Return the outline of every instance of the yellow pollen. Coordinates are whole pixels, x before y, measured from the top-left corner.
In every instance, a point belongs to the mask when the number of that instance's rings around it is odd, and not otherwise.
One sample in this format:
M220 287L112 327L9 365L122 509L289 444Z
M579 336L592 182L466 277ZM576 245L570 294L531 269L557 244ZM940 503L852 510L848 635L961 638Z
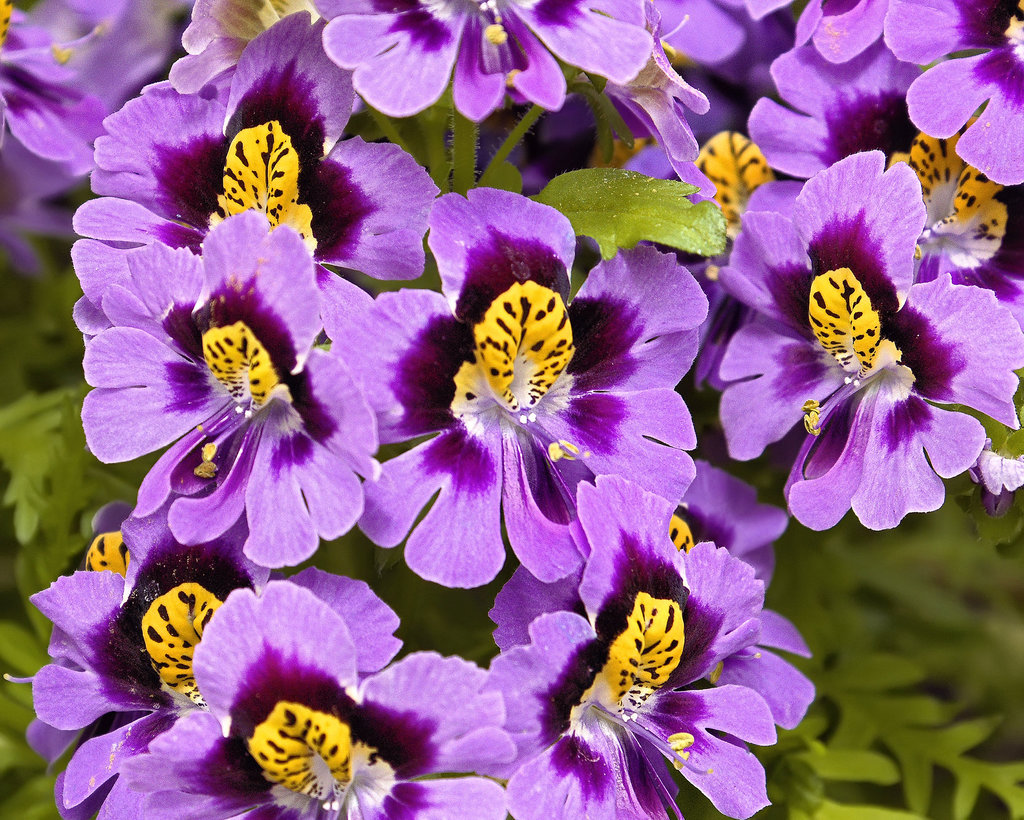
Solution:
M487 26L484 31L485 38L492 44L497 46L504 45L508 39L508 35L506 31L500 23L495 23Z
M569 460L574 460L581 455L581 451L579 447L570 442L562 440L548 444L548 454L551 461L556 462L562 459ZM590 451L582 453L583 457L589 457Z
M129 554L120 531L112 531L97 535L88 549L85 562L86 569L92 571L112 571L125 577L129 560Z
M73 49L53 44L51 47L51 51L57 63L63 65L67 63L73 55Z
M690 752L686 750L694 744L695 738L691 733L681 732L670 735L667 739L670 747L684 762L690 758ZM683 766L681 760L673 760L673 764L676 768L681 770Z
M519 73L521 73L521 69L513 69L507 74L506 81L506 86L510 88L514 87L515 80Z
M724 662L719 662L712 671L708 677L709 681L713 684L717 683L720 678L724 668Z
M194 468L194 475L200 478L209 479L216 477L218 467L212 461L217 451L217 444L210 442L203 445L201 452L201 463Z
M821 429L819 425L820 419L820 406L819 402L813 399L809 399L803 404L802 408L804 415L803 421L806 431L813 436L817 436L821 434Z

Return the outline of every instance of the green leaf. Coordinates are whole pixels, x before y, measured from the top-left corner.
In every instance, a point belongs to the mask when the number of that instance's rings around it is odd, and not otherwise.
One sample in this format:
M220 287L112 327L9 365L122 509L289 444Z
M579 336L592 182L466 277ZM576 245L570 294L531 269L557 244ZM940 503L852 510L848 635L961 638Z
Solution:
M922 815L904 811L876 807L865 805L845 805L826 801L815 815L815 820L924 820Z
M489 169L487 182L489 187L516 193L522 193L522 176L518 168L514 165L508 162L503 162Z
M558 209L568 218L577 234L590 236L597 241L603 258L608 259L614 256L618 248L632 249L639 241L647 240L708 257L724 252L726 243L725 220L718 206L708 201L695 204L688 199L698 188L678 181L654 179L634 172L617 169L584 169L557 176L533 199Z
M890 758L877 752L866 750L828 748L821 754L806 753L803 757L821 777L828 780L868 782L886 785L896 784L900 780L899 770Z
M43 665L49 661L44 647L31 632L12 621L0 621L0 673L11 673L19 675L32 675Z

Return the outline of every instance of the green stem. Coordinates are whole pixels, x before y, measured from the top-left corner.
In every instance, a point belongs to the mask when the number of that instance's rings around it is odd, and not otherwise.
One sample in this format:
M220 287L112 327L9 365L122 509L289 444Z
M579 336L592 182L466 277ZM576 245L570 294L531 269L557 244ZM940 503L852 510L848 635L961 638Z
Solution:
M478 133L478 127L476 123L470 120L457 111L454 111L453 136L452 152L453 156L453 191L464 196L474 184L476 179L476 164Z
M388 117L370 106L366 106L373 119L387 139L398 146L407 153L413 154L406 142L403 139L393 121Z
M446 134L447 128L441 125L431 116L434 112L428 111L417 118L417 123L426 145L427 153L427 166L432 180L442 193L449 191L449 178L451 171L451 163L446 143Z
M497 169L508 157L515 147L544 112L542 107L534 105L520 120L493 156L477 184L481 187L486 187L490 181Z

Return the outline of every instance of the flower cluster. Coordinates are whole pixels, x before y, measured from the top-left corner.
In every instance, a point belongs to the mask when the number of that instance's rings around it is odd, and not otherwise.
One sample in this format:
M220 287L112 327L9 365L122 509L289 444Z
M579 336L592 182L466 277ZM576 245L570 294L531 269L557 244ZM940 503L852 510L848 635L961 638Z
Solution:
M9 139L0 168L24 191L0 225L43 229L62 179L89 172L93 196L75 211L72 257L82 292L73 316L85 340L83 426L90 453L107 464L155 454L132 505L104 510L81 569L32 598L53 625L49 662L30 679L37 717L29 740L50 761L71 752L55 796L64 817L229 818L666 818L679 815L681 777L730 818L748 818L769 804L765 770L755 751L801 723L815 688L787 656L811 654L795 625L764 605L787 515L726 469L771 449L789 472L782 494L800 525L829 530L851 510L866 528L885 529L943 504L946 480L970 471L1003 511L1024 482L1019 453L993 451L990 427L1017 428L1017 370L1024 367L1024 155L1017 151L1024 10L996 0L873 0L806 4L797 20L779 0L490 0L465 4L451 0L196 0L180 43L188 55L126 102L164 53L151 45L118 77L103 56L109 28L142 50L147 3L110 3L103 24L63 47L41 26L56 1L27 16L5 4L0 76ZM497 653L479 663L422 649L400 656L399 615L364 581L300 565L355 528L380 548L398 548L415 576L449 588L477 588L502 577L490 614ZM557 180L531 199L522 186L594 161L581 100L594 112L604 162L679 181L656 188L693 198L672 209L643 192L650 179L615 168L574 200ZM697 426L679 386L696 361L695 380L721 393L720 413ZM519 153L512 152L542 108L551 112ZM477 150L504 138L487 167L477 168ZM748 91L718 105L727 84ZM508 112L533 105L510 129Z

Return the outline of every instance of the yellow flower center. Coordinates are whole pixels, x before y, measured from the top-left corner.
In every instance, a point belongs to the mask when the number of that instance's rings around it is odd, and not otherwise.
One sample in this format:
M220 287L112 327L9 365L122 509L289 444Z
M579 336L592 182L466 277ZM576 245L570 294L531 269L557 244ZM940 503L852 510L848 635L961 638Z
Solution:
M268 352L244 322L238 321L231 325L211 328L204 333L202 339L205 360L213 375L227 388L235 402L241 404L249 400L258 407L262 406L278 387L278 394L287 391L287 386L282 384Z
M351 760L352 748L350 727L334 715L312 709L299 703L280 701L247 741L249 752L260 765L267 780L309 797L322 801L332 798L337 787L347 785L351 778Z
M155 599L142 619L142 632L148 654L162 681L173 690L188 697L197 704L206 706L196 684L193 671L193 652L210 620L222 601L198 583L189 582L179 585Z
M672 516L670 523L670 538L677 549L689 552L695 545L694 537L690 526L678 512Z
M727 222L727 235L734 240L740 229L741 217L754 190L762 185L776 178L760 148L748 138L737 132L723 131L711 138L702 148L696 162L697 166L716 186L715 201L720 205Z
M880 319L863 287L849 268L840 268L816 276L811 285L808 315L811 328L822 347L833 356L847 372L857 372L861 378L872 369L882 339L881 334Z
M13 9L13 0L0 0L0 50L5 43L9 28Z
M126 575L129 558L128 551L120 531L114 531L97 535L88 549L85 562L86 569L92 571L112 571L122 576Z
M678 602L666 599L656 599L644 591L636 595L633 609L627 620L626 627L610 645L608 660L599 675L615 701L632 708L637 708L655 691L665 684L681 660L684 642L684 625L682 608Z
M473 411L476 401L488 392L513 413L533 407L551 388L571 360L574 350L572 330L566 308L559 294L532 281L515 284L495 299L474 329L474 360L463 364L455 377L456 393L452 408L457 415Z
M211 217L211 226L230 216L248 210L257 210L265 213L272 226L288 225L302 235L311 251L315 250L316 244L311 225L312 213L308 206L299 202L298 184L300 169L299 156L290 139L276 120L241 130L229 146L223 176L223 194L217 197L220 213Z

